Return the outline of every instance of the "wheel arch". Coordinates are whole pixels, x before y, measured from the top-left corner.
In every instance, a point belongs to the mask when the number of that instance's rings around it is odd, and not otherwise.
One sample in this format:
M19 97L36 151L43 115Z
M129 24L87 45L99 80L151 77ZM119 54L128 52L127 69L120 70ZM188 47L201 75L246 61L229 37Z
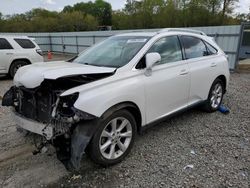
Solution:
M121 102L115 105L114 105L108 109L102 114L101 118L104 118L112 114L113 112L124 109L128 111L132 114L135 119L136 122L137 132L141 133L139 132L141 132L142 122L142 115L140 110L138 106L134 103L130 101L125 101L127 102Z
M8 69L8 73L10 73L10 70L14 62L19 61L24 61L28 63L29 64L31 64L31 61L27 58L17 58L13 60L12 60L11 64L10 64Z
M220 75L214 80L219 79L223 82L224 92L223 90L224 94L226 92L227 80L225 75Z

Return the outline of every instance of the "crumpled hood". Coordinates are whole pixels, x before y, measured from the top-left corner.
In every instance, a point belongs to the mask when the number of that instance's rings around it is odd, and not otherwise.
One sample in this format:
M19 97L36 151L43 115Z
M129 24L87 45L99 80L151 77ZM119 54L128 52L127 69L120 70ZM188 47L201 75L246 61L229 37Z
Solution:
M14 84L17 86L23 86L27 88L34 88L38 86L42 83L44 79L52 79L54 80L61 77L77 75L86 74L111 73L115 71L115 68L101 67L85 65L77 63L70 63L62 61L56 61L54 62L49 62L43 63L45 62L31 64L20 68L15 75L14 80Z

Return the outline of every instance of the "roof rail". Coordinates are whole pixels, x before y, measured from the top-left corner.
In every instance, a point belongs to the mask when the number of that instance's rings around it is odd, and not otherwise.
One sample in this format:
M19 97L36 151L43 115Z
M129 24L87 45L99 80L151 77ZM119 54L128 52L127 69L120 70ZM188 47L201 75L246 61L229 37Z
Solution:
M176 28L165 28L167 29L162 29L159 31L158 32L158 33L169 32L173 31L188 32L193 33L203 35L207 36L206 35L204 32L197 30L190 29Z

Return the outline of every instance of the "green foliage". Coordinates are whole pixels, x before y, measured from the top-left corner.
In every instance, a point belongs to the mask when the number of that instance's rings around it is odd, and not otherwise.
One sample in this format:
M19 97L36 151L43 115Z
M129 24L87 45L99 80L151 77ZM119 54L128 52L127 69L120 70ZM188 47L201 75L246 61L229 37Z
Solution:
M130 29L153 28L176 27L206 26L217 25L223 25L238 24L244 21L250 21L250 14L243 14L233 15L233 11L238 0L127 0L124 9L116 11L112 11L111 5L103 0L95 0L95 2L90 1L78 3L72 6L65 6L62 12L50 11L43 9L37 8L23 14L7 15L2 15L0 12L0 32L54 32L77 31L82 31L97 30L99 26L103 26L112 25L113 29Z
M56 30L61 31L78 31L95 30L97 27L97 23L96 19L92 16L87 14L82 14L82 13L78 11L75 11L71 12L63 12L59 14L59 18L58 22L59 28Z
M245 14L236 17L232 14L238 0L139 0L127 0L125 7L122 11L114 11L112 17L113 28L118 29L148 28L176 27L206 26L219 25L240 24L241 21L247 21L247 15Z
M47 10L41 9L34 9L24 14L20 14L9 16L7 19L0 21L0 31L3 32L52 32L75 31L83 31L96 30L98 25L98 21L94 16L77 11L65 12L52 12Z
M90 1L86 3L83 2L75 4L73 7L69 6L64 7L63 12L68 12L77 11L94 16L95 17L98 19L99 25L111 25L112 15L112 8L110 4L102 0L96 0L94 3Z

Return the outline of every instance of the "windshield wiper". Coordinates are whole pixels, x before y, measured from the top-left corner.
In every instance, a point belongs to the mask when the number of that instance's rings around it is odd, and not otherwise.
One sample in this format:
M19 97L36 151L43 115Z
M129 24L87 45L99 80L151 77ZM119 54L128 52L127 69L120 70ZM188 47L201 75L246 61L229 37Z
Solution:
M104 67L115 68L119 68L115 66L108 66L95 64L92 64L85 62L86 63L78 62L77 63L85 65L93 66L100 67Z

